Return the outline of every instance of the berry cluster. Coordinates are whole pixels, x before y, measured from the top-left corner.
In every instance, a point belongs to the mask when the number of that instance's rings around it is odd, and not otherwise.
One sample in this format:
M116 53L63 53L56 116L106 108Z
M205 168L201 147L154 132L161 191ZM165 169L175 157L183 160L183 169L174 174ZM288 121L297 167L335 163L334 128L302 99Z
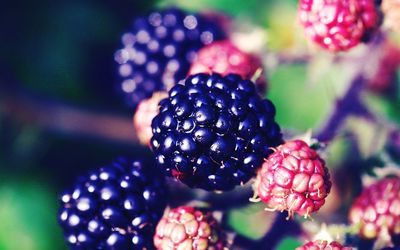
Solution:
M218 223L210 212L204 212L198 209L186 206L182 206L171 210L160 221L157 226L155 235L154 236L154 244L158 250L162 250L169 249L173 250L177 249L191 249L195 250L208 249L221 250L226 249L226 237Z
M132 161L122 158L115 161L110 165L91 172L88 176L79 179L72 191L64 193L61 197L62 206L59 212L59 221L64 231L65 237L71 249L152 249L152 238L156 225L161 216L166 205L164 180L153 171L154 163L147 163L140 161Z
M286 142L275 149L273 154L271 154L262 166L258 173L255 188L255 194L273 210L283 211L284 210L288 211L290 216L295 212L306 217L320 208L325 203L325 199L330 191L331 185L330 176L328 170L325 166L325 162L320 158L316 151L312 149L303 141L299 140Z
M345 51L357 45L361 42L368 41L372 33L376 31L381 22L381 15L375 0L348 0L342 1L320 0L299 0L299 18L301 23L305 28L306 35L317 44L331 51Z
M275 112L274 105L268 100L262 100L256 92L254 84L248 80L244 80L238 75L230 74L224 77L218 74L197 74L189 77L181 84L174 86L169 93L169 98L160 101L160 112L152 121L153 134L151 145L161 169L166 175L174 177L191 187L209 190L229 190L238 185L245 183L255 174L255 170L261 166L264 157L273 151L269 148L279 145L282 141L280 129L274 120Z
M118 64L118 71L121 78L120 88L126 97L126 101L128 105L135 108L138 103L142 100L151 97L152 93L156 91L168 90L177 82L186 76L191 63L196 55L196 51L202 47L224 37L222 30L216 25L199 15L195 14L188 14L181 10L173 8L150 13L148 16L136 19L131 30L122 36L123 48L117 51L115 55L115 59Z

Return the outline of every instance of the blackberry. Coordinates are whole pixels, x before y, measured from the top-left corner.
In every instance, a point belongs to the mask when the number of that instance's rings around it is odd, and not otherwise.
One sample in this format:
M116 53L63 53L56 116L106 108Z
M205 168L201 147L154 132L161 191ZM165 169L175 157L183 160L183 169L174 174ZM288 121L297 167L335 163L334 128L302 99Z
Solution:
M131 30L122 36L123 49L118 50L115 54L115 60L118 65L118 73L121 78L120 89L125 96L126 101L129 106L135 108L140 101L151 97L152 93L156 91L168 90L177 82L185 77L189 69L191 63L194 59L198 50L205 45L209 44L224 37L224 33L220 27L198 14L189 14L181 10L174 8L153 12L146 16L136 19Z
M155 171L151 171L154 162L148 163L143 161L129 160L125 158L120 158L108 166L95 170L88 175L79 179L71 192L65 192L61 197L61 208L59 212L59 222L64 231L66 240L71 249L154 249L152 238L158 221L161 217L166 204L166 194L164 181Z
M153 136L151 140L151 145L159 165L165 174L174 177L192 188L201 188L207 190L215 190L226 191L246 182L254 175L257 168L261 166L263 159L272 152L270 148L283 143L280 128L274 120L275 108L271 101L261 99L256 92L254 83L249 80L243 80L239 75L229 74L224 77L215 73L211 75L200 73L188 77L182 84L178 84L169 91L169 97L160 102L160 112L152 121Z

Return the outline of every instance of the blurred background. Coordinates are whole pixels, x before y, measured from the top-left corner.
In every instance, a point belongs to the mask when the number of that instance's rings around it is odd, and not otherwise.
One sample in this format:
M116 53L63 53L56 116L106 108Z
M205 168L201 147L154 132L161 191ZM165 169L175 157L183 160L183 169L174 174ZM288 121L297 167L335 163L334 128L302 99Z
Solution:
M151 9L174 5L192 11L216 10L224 12L236 20L238 30L254 35L256 44L262 41L261 45L269 83L268 97L276 104L278 121L288 134L298 134L310 129L317 131L322 128L336 104L337 97L342 95L349 85L353 67L348 66L362 54L365 47L353 50L340 64L328 53L316 52L306 44L302 30L296 22L297 0L272 1L254 0L241 1L231 0L185 0L59 1L44 0L40 1L7 1L0 9L0 250L43 250L66 249L56 218L58 206L58 194L73 182L77 175L84 173L89 169L107 164L117 155L134 155L150 154L147 149L138 145L131 121L133 112L126 108L115 90L117 80L113 53L121 47L120 35L128 29L133 19ZM383 84L372 87L362 95L363 101L384 124L357 118L347 120L342 136L334 140L330 150L328 162L339 169L344 165L363 166L391 143L393 129L400 119L400 106L397 83L399 72L395 70L392 78ZM242 222L251 223L247 215L261 209L247 206L245 210L232 211L231 227L250 237L260 237L266 229L252 228ZM340 217L342 208L336 207L337 217L330 220L342 222L347 218ZM359 131L346 137L346 131ZM399 40L393 35L393 41ZM254 222L260 217L253 217Z

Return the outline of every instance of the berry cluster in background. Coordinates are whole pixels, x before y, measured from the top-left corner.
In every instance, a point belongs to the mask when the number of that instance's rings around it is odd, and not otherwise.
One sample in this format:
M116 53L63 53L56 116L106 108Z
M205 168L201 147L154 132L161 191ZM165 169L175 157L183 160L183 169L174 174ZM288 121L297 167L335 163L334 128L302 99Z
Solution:
M124 48L116 52L115 59L119 65L118 72L122 79L119 88L126 96L125 98L128 105L135 108L139 102L152 96L153 92L158 91L167 90L185 77L190 66L196 56L196 52L202 47L224 37L222 27L215 25L212 19L207 20L207 18L203 16L188 14L178 9L168 9L160 12L153 12L146 17L135 19L132 29L122 36L122 40Z
M272 102L264 97L268 72L264 73L261 56L240 50L241 43L234 39L235 23L224 15L216 12L194 14L175 8L165 8L136 19L131 29L122 36L123 48L116 52L117 71L121 79L117 85L129 107L134 108L133 124L140 142L152 150L152 160L146 164L136 160L119 159L79 180L73 190L62 195L62 208L59 213L60 224L63 228L66 240L71 249L195 249L269 249L277 246L251 244L225 225L226 219L223 213L201 198L216 191L216 198L223 201L225 192L240 193L252 186L254 194L248 201L265 203L265 213L278 212L286 214L285 220L271 217L281 227L289 220L296 220L298 228L323 207L331 191L339 196L341 181L338 177L332 180L329 167L324 160L325 152L337 135L335 131L321 132L314 140L311 133L282 132L275 115L286 110L277 110ZM389 172L366 187L348 210L349 218L334 234L322 219L313 225L321 230L317 233L297 233L298 238L310 241L295 249L374 249L399 246L400 228L400 176ZM389 11L387 7L381 9L381 1L366 0L362 1L310 1L300 0L298 4L298 19L311 43L332 53L349 50L363 43L380 44L384 31L379 29L384 17L382 11ZM203 193L196 199L175 202L168 193L190 188L196 193ZM336 107L337 112L359 112L356 102L350 106ZM328 139L324 133L332 133ZM271 223L266 220L256 223ZM389 18L394 18L394 14L388 14ZM372 241L367 248L366 241ZM297 218L296 213L304 218Z
M253 0L245 1L223 0L150 0L115 3L56 3L37 13L32 23L32 31L50 20L55 20L46 29L54 35L25 35L28 42L12 44L23 36L12 32L4 37L10 41L0 62L0 222L0 250L51 250L55 249L88 250L151 250L351 250L400 250L400 0ZM20 30L19 22L11 22L7 31ZM20 54L6 51L13 46L21 50ZM72 74L74 66L80 73Z

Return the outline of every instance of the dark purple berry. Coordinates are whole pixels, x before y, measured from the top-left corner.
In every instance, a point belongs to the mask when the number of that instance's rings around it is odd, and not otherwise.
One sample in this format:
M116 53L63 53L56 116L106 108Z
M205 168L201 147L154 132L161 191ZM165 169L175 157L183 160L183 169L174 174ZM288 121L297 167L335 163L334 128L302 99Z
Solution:
M271 101L262 99L257 93L254 84L249 80L244 80L239 76L231 74L225 77L218 74L196 74L190 76L180 84L173 87L169 93L169 97L163 101L158 115L154 118L152 126L153 130L152 147L162 172L179 180L191 187L209 190L231 190L237 185L247 182L255 173L257 168L261 166L263 159L271 153L270 148L282 144L282 138L279 126L275 122L275 109Z
M115 53L115 60L118 66L117 71L121 79L118 86L119 91L124 94L126 103L131 107L135 108L142 99L147 99L156 91L168 90L185 77L189 70L191 64L200 48L217 40L223 39L224 35L222 30L218 25L207 20L203 16L196 14L190 14L175 8L152 12L147 16L136 19L131 29L121 37L123 47ZM194 83L201 79L193 79Z
M129 249L132 244L130 243L127 235L117 232L113 232L107 237L106 242L106 249L114 250L125 249Z
M72 192L65 192L61 197L61 208L58 216L60 224L64 231L66 241L71 249L153 249L152 239L156 225L161 216L166 205L166 191L163 179L155 170L155 162L132 161L120 158L108 166L92 172L87 176L79 178L77 183Z

